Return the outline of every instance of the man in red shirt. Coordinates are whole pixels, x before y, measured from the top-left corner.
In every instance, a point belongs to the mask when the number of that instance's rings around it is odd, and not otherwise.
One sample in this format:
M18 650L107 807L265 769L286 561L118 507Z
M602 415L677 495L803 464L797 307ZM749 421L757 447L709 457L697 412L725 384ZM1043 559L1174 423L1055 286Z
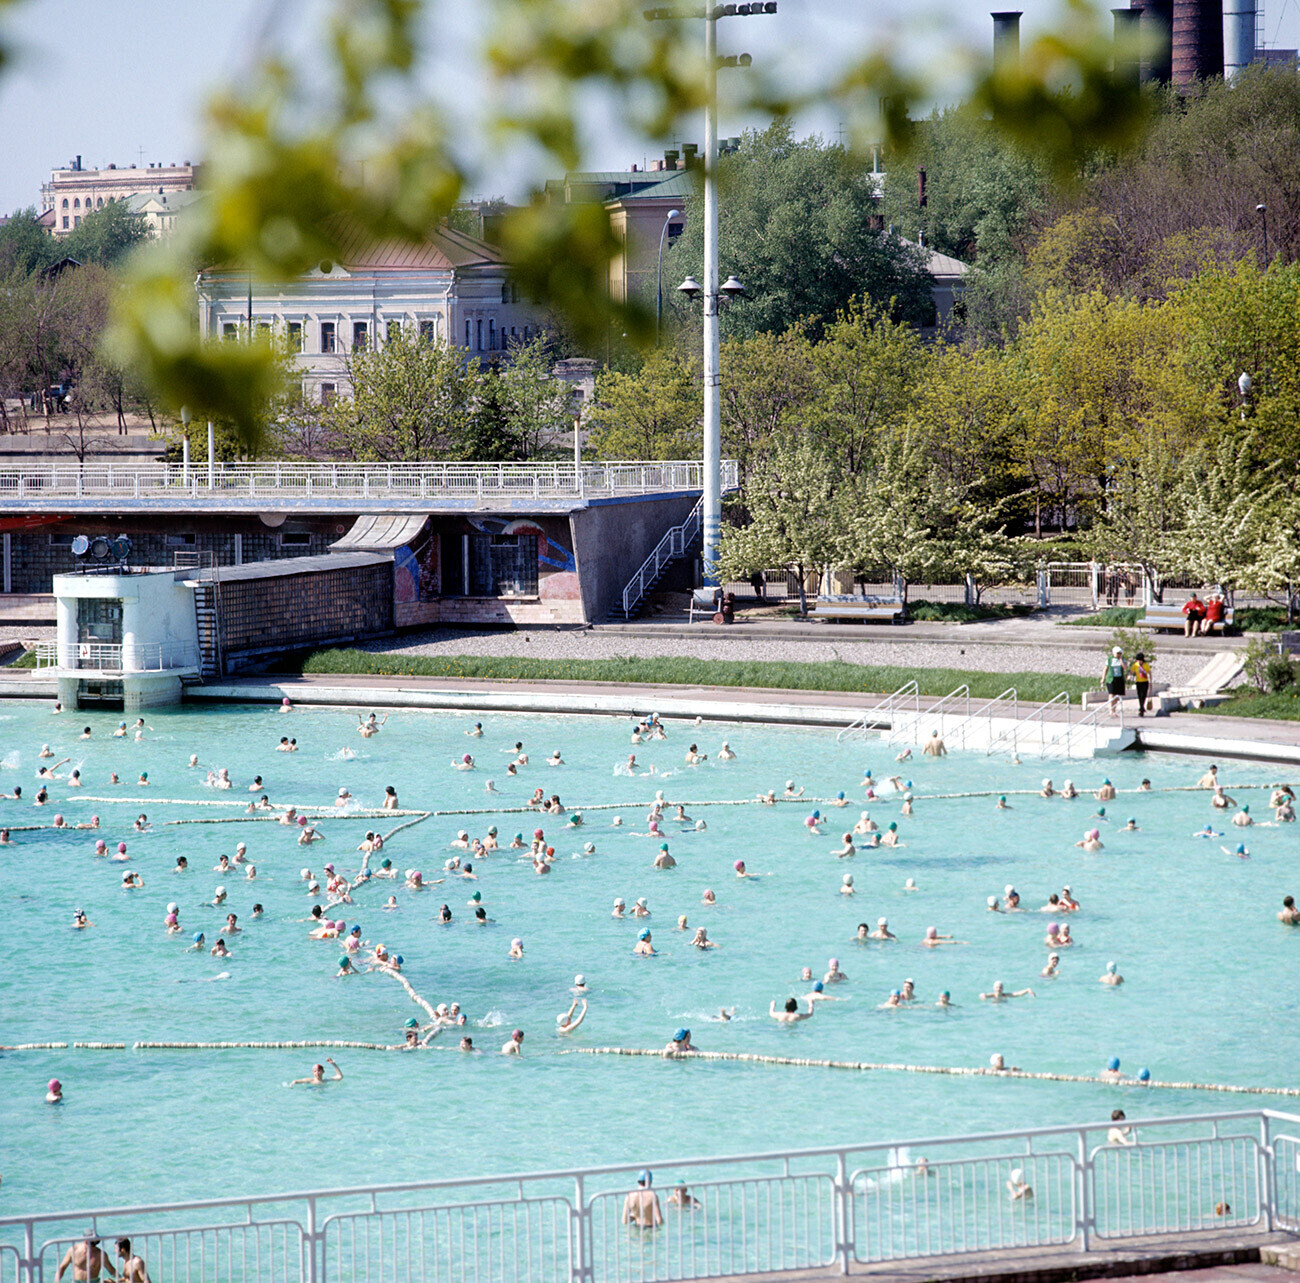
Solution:
M1184 635L1188 637L1196 635L1206 614L1206 607L1194 591L1181 610L1185 618Z

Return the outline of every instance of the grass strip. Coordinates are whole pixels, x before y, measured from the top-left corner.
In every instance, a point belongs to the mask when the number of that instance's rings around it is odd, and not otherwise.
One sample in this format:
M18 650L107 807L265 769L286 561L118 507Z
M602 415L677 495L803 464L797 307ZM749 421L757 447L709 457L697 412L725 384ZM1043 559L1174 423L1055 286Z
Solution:
M1261 694L1254 692L1235 695L1232 699L1193 710L1198 715L1243 717L1280 720L1300 721L1300 689Z
M972 699L989 699L1014 686L1021 701L1045 701L1066 690L1075 700L1085 691L1097 689L1095 681L1071 675L1033 672L999 673L969 672L957 669L859 665L836 661L817 662L721 661L675 657L541 660L524 657L446 656L417 656L347 649L316 650L298 661L277 666L277 672L484 679L503 681L547 680L660 685L742 687L858 693L889 693L915 678L922 695L940 696L969 683Z
M1094 614L1066 620L1065 626L1119 627L1131 628L1145 615L1145 609L1136 607L1108 607Z

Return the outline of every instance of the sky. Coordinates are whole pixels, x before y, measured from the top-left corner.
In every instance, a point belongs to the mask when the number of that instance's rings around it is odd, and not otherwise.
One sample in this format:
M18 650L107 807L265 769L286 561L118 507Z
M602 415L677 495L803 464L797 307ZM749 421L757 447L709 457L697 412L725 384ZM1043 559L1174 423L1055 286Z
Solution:
M325 0L227 0L203 4L173 0L21 0L0 23L17 58L0 78L0 213L38 203L41 183L78 153L87 167L201 160L203 104L214 87L237 82L267 21L274 20L279 38L300 51L309 45ZM778 15L720 23L720 51L746 52L794 85L816 85L827 80L850 52L889 43L917 66L933 67L945 47L984 48L991 43L990 5L955 0L779 0ZM474 59L486 4L453 0L427 0L429 12L424 76L444 100L466 138L474 134L474 105L482 96L482 79ZM635 136L610 112L593 103L585 159L588 169L624 169L683 139L653 140ZM480 155L472 195L523 198L530 183L546 176L519 156ZM1264 28L1270 45L1300 45L1300 0L1270 0ZM1023 0L1025 37L1052 20L1058 0ZM797 132L836 137L840 121L811 112L795 120ZM723 137L768 122L724 115L719 125ZM703 131L685 124L683 140L698 140Z

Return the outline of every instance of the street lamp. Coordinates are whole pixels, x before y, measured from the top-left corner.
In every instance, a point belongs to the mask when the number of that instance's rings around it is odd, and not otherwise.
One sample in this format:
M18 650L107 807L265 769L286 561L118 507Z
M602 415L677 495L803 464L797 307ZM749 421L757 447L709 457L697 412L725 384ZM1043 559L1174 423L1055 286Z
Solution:
M1237 385L1241 399L1240 417L1243 424L1246 418L1247 404L1252 385L1252 379L1249 373L1243 371L1237 381Z
M681 211L673 209L667 212L661 234L658 251L657 270L656 325L656 345L659 345L660 337L662 310L662 260L664 241L669 225L673 219L680 217Z
M1264 258L1264 267L1267 268L1269 260L1268 240L1267 229L1267 213L1265 203L1256 204L1255 210L1261 217L1263 238Z
M677 288L678 292L684 294L689 300L693 301L699 296L702 291L700 286L693 276L688 275Z
M180 413L183 429L182 447L183 451L182 463L183 467L183 485L187 490L189 486L190 448L188 434L191 417L188 406L182 406Z
M702 560L705 586L716 585L721 521L721 436L718 307L719 300L717 170L718 164L717 73L720 62L717 52L717 21L724 17L745 17L777 13L777 0L751 0L743 3L705 4L701 7L658 7L644 11L646 21L703 19L705 42L704 231L704 282L702 292L704 300L703 371L704 414L702 522L703 536ZM744 56L722 60L727 65L748 67L750 59Z

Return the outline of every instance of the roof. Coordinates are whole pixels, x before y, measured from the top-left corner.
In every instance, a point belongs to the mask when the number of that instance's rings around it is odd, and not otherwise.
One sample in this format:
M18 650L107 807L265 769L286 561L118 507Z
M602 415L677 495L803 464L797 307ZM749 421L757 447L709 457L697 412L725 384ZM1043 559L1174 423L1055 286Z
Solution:
M970 267L965 263L952 257L923 246L922 248L926 256L926 271L933 276L965 276L971 271Z
M338 257L340 264L349 270L452 269L480 266L505 266L505 261L501 251L485 242L443 224L428 233L423 242L411 242L398 237L377 239L351 220L335 219L330 227L338 242Z
M687 169L668 173L659 182L646 185L639 185L633 190L622 196L610 197L610 201L617 200L681 199L696 194L695 174Z
M179 209L205 197L207 193L192 189L183 190L135 192L125 197L128 210L134 213L139 213L152 203L156 203L169 209Z
M294 577L306 574L329 572L350 568L384 564L392 565L392 553L350 552L300 557L293 557L248 563L238 566L220 566L218 577L221 583L280 577ZM194 579L202 581L212 577L209 571L194 574Z
M361 550L392 550L403 545L408 545L418 538L426 523L425 515L382 515L360 515L350 530L341 538L331 545L331 556L337 556Z

